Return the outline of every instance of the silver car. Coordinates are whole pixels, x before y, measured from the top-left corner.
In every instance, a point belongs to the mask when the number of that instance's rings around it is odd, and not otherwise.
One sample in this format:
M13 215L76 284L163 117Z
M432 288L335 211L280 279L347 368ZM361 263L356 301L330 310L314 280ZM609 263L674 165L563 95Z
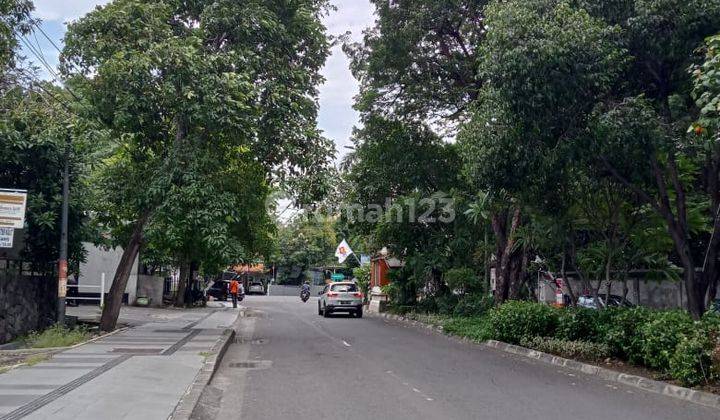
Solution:
M355 283L349 282L328 283L321 292L318 302L318 314L327 317L332 313L341 312L347 312L361 318L363 314L363 295L360 291Z
M259 282L252 282L249 286L247 292L247 294L260 294L264 295L265 293L265 289L263 284Z

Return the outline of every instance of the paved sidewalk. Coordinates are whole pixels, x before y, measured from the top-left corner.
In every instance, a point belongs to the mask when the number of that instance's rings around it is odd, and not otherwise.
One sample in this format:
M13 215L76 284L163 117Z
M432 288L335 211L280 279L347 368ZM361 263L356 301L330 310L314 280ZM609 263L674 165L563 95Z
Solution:
M52 359L29 367L21 367L0 375L0 420L21 419L86 420L105 419L162 420L167 419L202 367L206 354L237 318L239 311L218 303L218 307L183 311L177 310L126 308L122 317L133 319L130 329L55 355Z

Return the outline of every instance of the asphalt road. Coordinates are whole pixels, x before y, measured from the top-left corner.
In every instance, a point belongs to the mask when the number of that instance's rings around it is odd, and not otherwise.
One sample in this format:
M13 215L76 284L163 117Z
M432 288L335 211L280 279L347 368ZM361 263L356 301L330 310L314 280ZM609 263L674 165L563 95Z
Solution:
M615 419L643 420L720 419L719 411L643 391L476 345L460 343L419 328L409 327L381 318L319 317L315 299L303 304L298 298L251 296L242 303L251 310L237 323L238 341L231 345L210 387L206 389L194 414L195 419L382 419L549 419L556 420Z

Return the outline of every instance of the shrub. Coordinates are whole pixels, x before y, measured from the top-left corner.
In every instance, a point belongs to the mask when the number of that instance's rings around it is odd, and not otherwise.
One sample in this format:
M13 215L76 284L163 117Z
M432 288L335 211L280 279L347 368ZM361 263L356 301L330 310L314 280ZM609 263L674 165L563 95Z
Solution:
M609 357L611 353L608 345L600 343L595 343L579 340L567 340L552 338L535 337L530 339L524 339L521 343L522 346L532 348L540 351L557 355L568 358L577 358L587 360L597 360Z
M570 308L560 311L559 316L556 337L561 340L578 341L587 341L598 342L600 337L599 329L602 315L604 311L599 311L586 308Z
M493 306L493 300L491 296L475 295L466 295L458 302L453 311L453 315L457 317L478 317L487 313Z
M489 322L489 328L492 338L514 344L518 344L524 339L529 339L539 336L551 336L554 334L558 320L558 311L551 307L540 303L516 301L512 301L506 303L501 306L490 311L488 318Z
M444 294L434 298L437 306L437 313L444 315L452 315L459 301L459 297L455 295L451 294Z
M633 308L610 308L600 311L597 328L599 341L608 345L613 355L626 359L633 363L642 363L643 359L642 356L641 341L639 337L639 331L642 326L650 316L650 311L641 307Z
M445 282L451 291L458 291L463 294L474 291L481 291L482 287L482 282L472 269L468 268L454 268L446 271L443 276Z
M666 372L670 367L670 359L674 354L676 348L684 336L692 332L693 328L693 320L687 312L679 310L670 311L653 312L649 320L640 328L641 352L643 361L646 366Z
M716 364L720 362L717 358L720 345L720 314L707 312L701 321L695 323L691 332L681 338L669 362L669 372L672 377L680 381L685 385L690 386L707 383L720 377L720 365Z
M707 331L700 329L687 336L683 336L677 345L669 361L669 373L673 378L678 380L687 386L692 386L707 383L716 377L717 372L712 368L712 356L715 345L715 339L706 333Z
M445 332L459 336L469 338L476 341L484 341L492 338L489 329L489 323L487 317L479 317L475 318L453 318L448 320L442 325Z

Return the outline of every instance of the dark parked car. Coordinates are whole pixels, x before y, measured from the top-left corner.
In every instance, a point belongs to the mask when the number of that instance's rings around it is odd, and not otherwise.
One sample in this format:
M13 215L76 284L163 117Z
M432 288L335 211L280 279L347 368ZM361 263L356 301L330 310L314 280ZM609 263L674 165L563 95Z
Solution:
M206 295L212 297L217 300L227 301L229 296L229 280L215 280L211 286L206 290Z

